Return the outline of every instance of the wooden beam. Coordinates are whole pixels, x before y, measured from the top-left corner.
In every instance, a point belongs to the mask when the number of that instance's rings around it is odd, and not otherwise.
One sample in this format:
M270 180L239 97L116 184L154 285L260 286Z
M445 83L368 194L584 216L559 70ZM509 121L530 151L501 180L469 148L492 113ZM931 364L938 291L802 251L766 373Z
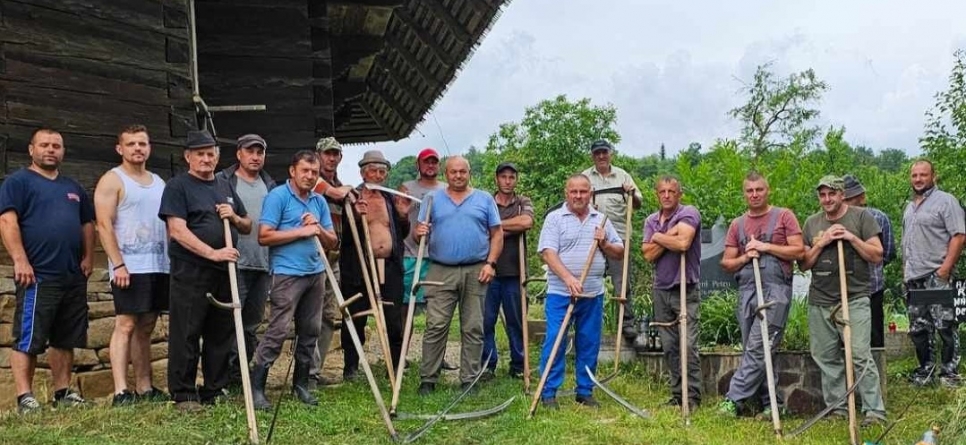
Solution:
M394 11L393 16L406 28L411 32L434 53L437 58L448 68L454 66L455 62L452 56L437 42L436 38L425 29L403 8L399 8Z
M426 66L417 60L415 55L406 48L393 40L386 41L387 42L391 50L405 61L408 65L414 69L428 86L433 90L440 85L441 81L426 68Z
M327 5L338 6L372 7L387 8L396 8L405 4L407 0L326 0Z
M366 82L360 81L335 81L333 85L333 104L337 106L361 95L367 91L369 87Z
M422 109L428 109L430 105L429 101L423 96L415 92L413 85L405 80L402 74L398 72L398 67L392 64L384 58L378 62L378 66L382 74L386 75L388 79L394 83L397 88L405 94ZM433 91L432 87L430 90Z
M367 113L372 120L384 130L386 134L394 140L399 140L401 137L398 132L383 119L363 97L359 102L359 106Z
M374 83L369 83L369 91L382 100L401 120L409 122L415 119L412 113L407 110L404 104L400 103L390 92L382 88L381 85Z
M453 16L451 11L447 8L438 0L421 0L418 4L428 7L432 11L432 15L442 21L445 28L451 32L455 38L463 43L471 41L472 37L460 22Z

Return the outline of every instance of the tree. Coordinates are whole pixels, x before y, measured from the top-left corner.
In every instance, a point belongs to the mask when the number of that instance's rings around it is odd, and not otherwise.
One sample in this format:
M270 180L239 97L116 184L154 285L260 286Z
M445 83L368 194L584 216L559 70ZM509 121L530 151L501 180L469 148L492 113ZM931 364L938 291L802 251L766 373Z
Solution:
M770 71L770 64L757 67L753 82L745 85L742 91L747 97L747 102L741 106L733 109L728 113L742 122L742 128L739 140L743 148L750 150L756 160L772 148L784 148L796 139L802 140L808 145L818 132L818 127L807 127L808 123L819 115L819 110L808 107L812 103L817 102L828 88L825 82L818 80L812 69L792 74L786 78L776 78L774 73Z
M404 182L418 178L418 173L415 156L406 156L397 161L390 171L386 180L386 186L390 188L397 189Z
M895 148L888 148L883 150L876 156L875 163L878 168L886 172L893 173L901 171L906 163L909 161L908 157L903 150Z
M966 180L960 178L966 167L966 117L966 50L960 49L954 53L954 62L949 79L949 89L936 94L936 105L926 113L925 135L920 139L925 155L932 160L944 188L955 196L962 197L966 191Z

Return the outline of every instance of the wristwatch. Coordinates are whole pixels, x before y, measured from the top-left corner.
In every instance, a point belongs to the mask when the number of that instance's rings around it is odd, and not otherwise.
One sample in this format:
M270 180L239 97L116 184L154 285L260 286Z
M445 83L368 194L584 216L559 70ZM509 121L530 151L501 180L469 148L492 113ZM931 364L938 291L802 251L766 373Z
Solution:
M496 262L488 261L487 260L486 265L488 265L495 270L496 270Z

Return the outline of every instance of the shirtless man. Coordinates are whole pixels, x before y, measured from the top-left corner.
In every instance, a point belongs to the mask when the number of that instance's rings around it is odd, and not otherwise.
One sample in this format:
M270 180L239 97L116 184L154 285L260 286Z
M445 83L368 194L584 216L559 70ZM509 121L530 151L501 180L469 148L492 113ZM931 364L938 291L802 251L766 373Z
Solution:
M410 231L408 215L411 204L408 200L392 196L385 192L369 190L360 184L358 190L360 197L355 206L355 216L363 250L371 243L373 256L378 264L376 277L369 274L378 285L382 300L392 304L383 306L390 349L394 367L399 365L403 334L403 262L404 242ZM361 269L370 265L360 264L355 242L344 242L340 258L341 282L344 295L362 293L366 297L355 300L348 308L353 314L370 309L370 305ZM382 184L386 178L391 165L380 151L374 150L365 153L359 164L364 183ZM357 375L360 358L352 344L347 325L344 321L341 336L345 367L343 372L344 380L351 380ZM350 319L364 344L367 316ZM363 230L362 215L366 216L369 234L368 240Z

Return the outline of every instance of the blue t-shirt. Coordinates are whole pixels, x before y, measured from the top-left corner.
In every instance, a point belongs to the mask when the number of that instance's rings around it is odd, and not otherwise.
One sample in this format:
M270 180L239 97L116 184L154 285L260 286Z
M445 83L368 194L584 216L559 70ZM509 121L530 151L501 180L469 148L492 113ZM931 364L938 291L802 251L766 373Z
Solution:
M75 181L62 175L53 180L47 178L34 171L24 168L8 176L0 187L0 214L13 210L17 215L23 246L30 264L39 280L63 275L80 273L80 262L83 244L82 226L95 220L93 206L85 190Z
M310 212L325 229L332 230L333 226L328 206L324 198L319 193L310 192L308 199L303 201L292 188L291 182L287 181L284 185L274 188L266 197L262 205L262 212L259 224L282 231L302 227L302 215ZM302 238L287 244L271 246L269 250L270 267L273 274L303 276L321 273L324 269L315 241L311 238Z
M428 194L433 200L430 222L432 226L428 242L428 256L432 261L449 265L469 264L485 261L489 252L489 239L490 229L501 225L501 219L495 201L490 194L475 189L457 206L443 188ZM427 205L420 206L419 221L424 221Z

